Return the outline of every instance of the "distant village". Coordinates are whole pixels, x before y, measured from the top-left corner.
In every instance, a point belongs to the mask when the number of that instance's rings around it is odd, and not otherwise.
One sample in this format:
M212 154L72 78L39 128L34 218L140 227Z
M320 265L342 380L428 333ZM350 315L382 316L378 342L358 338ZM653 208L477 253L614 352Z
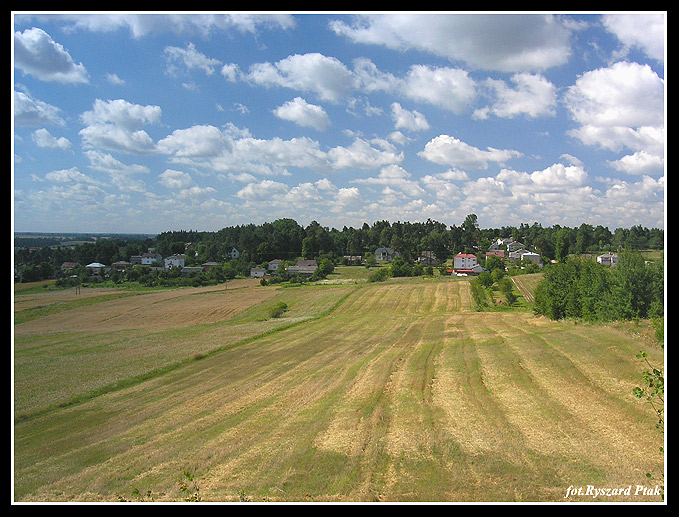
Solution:
M93 276L108 276L112 271L124 272L137 265L146 266L152 271L179 271L185 276L198 272L208 272L211 268L222 265L218 262L206 262L198 266L185 266L187 254L174 254L164 258L151 247L146 253L131 256L129 261L118 261L108 265L96 262L85 265ZM503 261L507 260L511 264L532 264L540 268L544 267L540 254L526 248L522 243L509 238L497 238L485 253L485 261L494 256ZM437 258L433 252L424 250L420 254L416 261L423 266L441 267L441 273L449 275L464 276L477 275L487 270L479 262L477 254L471 253L459 253L453 257L452 267L448 267ZM300 259L293 263L278 258L256 267L251 268L249 276L253 278L262 278L268 275L275 276L283 272L293 275L312 276L319 266L315 259ZM376 263L390 263L400 256L398 252L389 247L378 247L373 254ZM597 256L597 262L609 266L615 266L618 258L616 253L605 253ZM367 258L362 256L344 256L341 261L348 265L367 265ZM61 264L61 272L65 274L79 267L79 263L65 262ZM238 259L242 252L233 246L224 258L228 260Z

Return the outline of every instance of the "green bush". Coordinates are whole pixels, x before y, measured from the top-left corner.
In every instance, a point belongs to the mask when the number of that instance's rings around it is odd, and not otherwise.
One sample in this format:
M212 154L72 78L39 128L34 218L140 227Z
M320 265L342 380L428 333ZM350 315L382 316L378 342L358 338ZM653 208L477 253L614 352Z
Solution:
M288 309L288 308L287 304L283 302L279 302L273 306L269 309L269 314L270 318L277 318L283 315Z

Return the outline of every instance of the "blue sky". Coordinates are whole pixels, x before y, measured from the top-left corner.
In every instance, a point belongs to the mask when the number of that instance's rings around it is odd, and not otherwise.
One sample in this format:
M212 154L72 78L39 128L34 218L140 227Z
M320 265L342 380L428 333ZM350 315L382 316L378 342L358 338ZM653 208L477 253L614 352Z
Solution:
M57 13L48 15L13 12L13 223L15 231L155 233L178 229L214 231L224 227L291 217L304 226L315 220L327 227L358 226L380 220L416 222L431 219L458 226L473 212L482 228L530 224L577 226L584 223L614 228L638 225L665 228L665 72L666 12L569 15L561 13L364 13Z

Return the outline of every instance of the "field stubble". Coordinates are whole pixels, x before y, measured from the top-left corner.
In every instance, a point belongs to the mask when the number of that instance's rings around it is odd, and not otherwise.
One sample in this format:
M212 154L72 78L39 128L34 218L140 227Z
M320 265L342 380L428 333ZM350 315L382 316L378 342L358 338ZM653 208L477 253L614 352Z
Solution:
M624 330L547 321L524 311L478 313L471 309L467 280L390 282L356 288L320 287L283 291L306 308L322 301L327 308L348 295L330 314L235 346L125 389L15 424L15 492L19 500L109 500L150 489L155 500L182 499L178 486L183 471L194 473L203 500L238 500L241 493L256 501L564 501L569 485L611 488L648 483L645 472L662 473L664 463L657 449L660 438L648 407L630 394L639 379L638 343ZM233 318L243 324L257 324L261 303ZM211 340L225 337L208 324L195 337L209 330ZM659 500L653 497L621 497L596 500ZM651 351L652 359L662 362L662 352Z

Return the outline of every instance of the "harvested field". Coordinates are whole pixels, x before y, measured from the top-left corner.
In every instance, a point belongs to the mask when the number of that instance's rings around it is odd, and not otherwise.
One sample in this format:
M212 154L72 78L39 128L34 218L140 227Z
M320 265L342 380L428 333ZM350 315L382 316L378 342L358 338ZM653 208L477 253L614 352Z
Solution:
M288 316L301 323L250 339L131 386L15 423L15 498L22 501L113 501L139 493L158 501L183 500L187 494L181 490L184 471L195 476L189 490L205 501L471 501L593 501L592 496L566 497L568 486L606 488L633 487L631 496L599 497L595 501L657 501L660 497L634 495L635 486L654 487L645 472L663 473L664 462L652 412L630 392L640 381L639 342L622 328L569 324L534 317L529 311L475 312L470 307L468 280L455 279L435 281L392 281L355 287L315 287L284 290L288 300L306 300L305 309L317 303L332 311L321 317ZM191 335L197 340L205 330L213 340L221 329L254 324L266 301L233 318L230 325L207 326ZM662 365L662 350L646 348L652 361Z

